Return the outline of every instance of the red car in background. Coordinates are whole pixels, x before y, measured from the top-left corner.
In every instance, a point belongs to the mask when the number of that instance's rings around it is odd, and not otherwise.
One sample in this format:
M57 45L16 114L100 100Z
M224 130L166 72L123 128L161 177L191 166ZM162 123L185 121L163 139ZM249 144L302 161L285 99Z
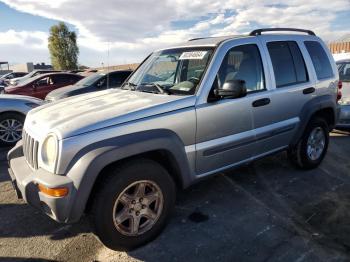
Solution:
M30 78L21 82L15 86L9 86L5 87L4 94L14 94L30 96L35 97L41 99L45 99L46 95L50 92L54 90L65 86L74 84L78 81L85 77L77 74L67 73L51 73L47 74L37 75L36 77Z

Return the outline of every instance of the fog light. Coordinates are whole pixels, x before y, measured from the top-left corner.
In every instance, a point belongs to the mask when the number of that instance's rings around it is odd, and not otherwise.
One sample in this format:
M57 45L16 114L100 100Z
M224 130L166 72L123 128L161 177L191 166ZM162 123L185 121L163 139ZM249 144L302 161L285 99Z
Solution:
M59 188L49 188L41 184L38 184L38 187L39 191L47 195L54 197L63 197L67 195L68 195L69 189L65 187Z

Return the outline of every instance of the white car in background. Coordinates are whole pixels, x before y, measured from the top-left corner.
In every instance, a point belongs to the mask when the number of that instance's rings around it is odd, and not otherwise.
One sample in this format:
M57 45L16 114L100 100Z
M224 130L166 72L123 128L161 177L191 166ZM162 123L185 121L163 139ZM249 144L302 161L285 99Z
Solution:
M347 60L340 60L336 63L338 68L339 74L339 78L342 82L342 90L341 88L342 97L338 102L341 107L341 110L337 127L344 128L350 128L350 59L345 59Z
M27 113L32 109L42 104L44 102L39 99L31 97L18 95L8 95L2 94L0 97L0 146L10 146L14 144L21 139L22 135L22 130L25 118Z

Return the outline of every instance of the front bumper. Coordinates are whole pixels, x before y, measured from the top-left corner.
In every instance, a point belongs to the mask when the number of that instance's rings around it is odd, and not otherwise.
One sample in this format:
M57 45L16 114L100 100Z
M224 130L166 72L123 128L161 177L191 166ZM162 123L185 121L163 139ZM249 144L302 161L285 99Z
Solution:
M22 144L20 141L8 154L9 173L11 177L11 180L18 197L24 199L27 203L43 212L58 222L69 222L69 216L72 206L75 189L72 180L66 176L57 175L50 173L44 169L32 170L27 163L23 154ZM47 187L52 188L64 187L68 188L69 192L65 197L53 197L40 192L37 186L39 183Z
M340 113L337 125L335 126L339 128L344 127L350 127L350 105L344 105L340 106Z

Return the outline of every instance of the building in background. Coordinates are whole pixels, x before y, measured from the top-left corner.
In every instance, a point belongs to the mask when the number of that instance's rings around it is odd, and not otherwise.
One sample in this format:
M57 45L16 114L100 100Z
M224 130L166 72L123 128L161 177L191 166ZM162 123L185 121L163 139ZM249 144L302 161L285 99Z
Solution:
M47 65L44 63L38 63L34 65L32 62L26 62L28 63L10 65L9 68L9 70L16 72L31 72L31 71L40 69L43 70L51 70L52 68L52 66L51 65Z
M0 61L0 76L1 76L8 73L12 72L9 67L9 63L4 61Z
M10 70L12 70L14 72L30 72L34 70L34 66L32 62L26 62L28 63L18 64L10 65Z
M333 56L336 61L344 59L350 59L350 34L349 34L334 42L330 43L329 46L330 49Z
M34 70L39 70L37 69L46 70L53 70L53 69L52 65L48 65L44 63L36 63L38 64L34 65Z

